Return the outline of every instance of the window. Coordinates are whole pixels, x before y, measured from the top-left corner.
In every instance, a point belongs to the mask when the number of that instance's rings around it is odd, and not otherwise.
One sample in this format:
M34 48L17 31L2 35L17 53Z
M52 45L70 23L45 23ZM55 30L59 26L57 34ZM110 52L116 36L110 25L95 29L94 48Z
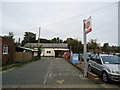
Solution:
M47 51L48 54L52 53L50 52L52 51Z
M114 56L102 56L102 61L103 59L104 64L120 64L120 57Z
M101 60L99 56L96 56L96 58L95 62L99 64L102 64Z
M3 54L8 54L8 45L4 45L3 48Z
M94 61L95 61L96 57L95 55L93 56L92 56L91 60Z
M98 56L96 56L96 59L99 60L101 58Z

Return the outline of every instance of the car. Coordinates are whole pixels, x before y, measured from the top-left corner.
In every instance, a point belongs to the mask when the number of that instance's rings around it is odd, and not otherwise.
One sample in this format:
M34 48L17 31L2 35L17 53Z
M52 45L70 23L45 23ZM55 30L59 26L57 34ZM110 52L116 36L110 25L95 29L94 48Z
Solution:
M105 83L109 83L111 81L115 81L120 82L120 57L114 55L106 54L96 54L92 56L89 61L88 67L88 71L93 72L99 74L102 78L102 79Z
M86 56L87 62L88 62L91 56L91 54L87 53ZM84 57L85 59L84 54L80 54L80 56L82 60L83 61L84 61Z
M116 53L115 55L119 57L120 57L120 53Z

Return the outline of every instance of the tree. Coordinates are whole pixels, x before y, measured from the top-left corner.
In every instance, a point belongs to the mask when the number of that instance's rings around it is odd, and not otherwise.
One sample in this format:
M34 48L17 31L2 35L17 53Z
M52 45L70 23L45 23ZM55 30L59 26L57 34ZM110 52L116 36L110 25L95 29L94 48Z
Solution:
M12 39L15 39L13 38L14 36L13 32L9 32L7 36L6 35L3 37L7 38Z
M54 38L50 40L50 42L55 43L63 43L63 40L58 37L56 38Z
M50 40L44 39L45 38L40 38L40 43L50 43ZM38 43L38 40L36 40L35 43Z
M69 38L66 40L68 44L68 48L71 50L72 50L73 53L82 53L83 51L83 46L81 42L81 41L76 40L76 39Z
M107 52L109 52L109 43L104 43L102 49L102 51Z
M100 49L100 44L98 44L96 39L92 39L88 42L87 47L89 51L95 52L95 51Z
M36 34L35 34L31 32L25 32L23 41L22 42L22 46L23 46L27 43L32 43L36 42Z
M56 38L52 38L54 39L51 39L52 44L53 43L57 43L57 39Z

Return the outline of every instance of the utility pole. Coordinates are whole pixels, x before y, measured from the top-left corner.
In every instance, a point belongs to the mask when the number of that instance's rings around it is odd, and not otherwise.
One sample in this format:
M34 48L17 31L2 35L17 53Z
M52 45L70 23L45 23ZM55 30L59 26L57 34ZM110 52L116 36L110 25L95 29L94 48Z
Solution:
M40 60L41 58L41 46L39 45L40 43L40 32L41 28L39 26L39 31L38 42L38 46L37 44L38 50L38 54Z
M40 43L40 32L41 28L39 26L39 34L38 39L38 43Z
M120 0L118 3L118 29L119 27L118 32L118 45L120 48Z
M18 45L20 45L20 37L18 40Z

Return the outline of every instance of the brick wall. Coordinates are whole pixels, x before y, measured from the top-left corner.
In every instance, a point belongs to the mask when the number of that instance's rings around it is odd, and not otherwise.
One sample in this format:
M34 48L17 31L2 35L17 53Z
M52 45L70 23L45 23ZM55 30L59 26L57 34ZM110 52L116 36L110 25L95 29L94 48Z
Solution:
M13 40L6 38L1 37L2 39L2 64L7 64L13 62L15 57L15 48ZM3 54L3 46L6 45L8 46L8 54Z

